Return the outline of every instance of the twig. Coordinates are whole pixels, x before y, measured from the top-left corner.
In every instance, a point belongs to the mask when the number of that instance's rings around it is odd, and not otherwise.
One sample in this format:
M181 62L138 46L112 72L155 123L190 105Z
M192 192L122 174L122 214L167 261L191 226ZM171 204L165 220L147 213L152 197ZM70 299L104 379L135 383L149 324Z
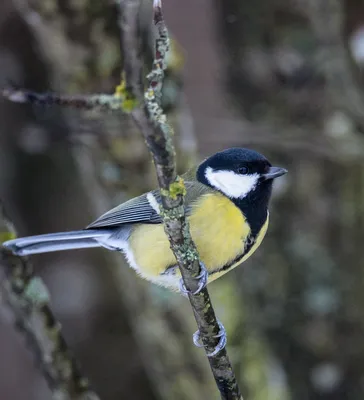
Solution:
M122 99L115 95L104 94L92 95L61 95L54 93L38 93L31 91L23 90L10 86L2 90L2 96L13 102L20 103L28 103L42 105L57 105L87 110L121 111L122 107Z
M76 399L81 400L98 400L97 395L90 390L88 382L80 373L78 367L69 350L60 330L60 325L53 315L48 304L48 293L39 278L35 278L33 274L33 268L26 258L14 256L6 249L0 246L0 262L5 271L6 277L3 281L1 287L2 297L14 314L16 328L24 335L30 348L33 353L40 368L55 399L60 400ZM3 207L0 202L0 218L3 228L3 235L14 237L15 231L12 223L7 217Z
M161 1L154 0L154 21L158 29L158 37L156 41L155 58L152 70L148 76L149 86L145 93L145 107L133 110L132 115L135 121L141 129L153 158L161 191L165 229L170 241L172 250L179 266L186 288L192 292L196 291L197 287L196 277L200 272L199 255L190 235L188 222L185 217L184 202L184 195L185 189L183 181L176 175L175 152L172 139L173 133L159 104L165 68L165 56L168 49L168 36L162 13ZM137 53L136 48L130 48L128 44L138 45L138 39L129 37L125 43L125 35L136 31L129 27L137 26L137 13L125 12L131 8L135 9L138 0L119 0L120 13L123 17L121 27L128 32L123 31L124 43L123 49L124 55L126 85L137 100L141 97L139 80L142 66L141 60L134 58ZM208 292L206 288L197 295L189 295L190 300L203 343L207 354L212 352L218 343L216 336L220 330ZM242 399L240 391L225 349L213 356L209 357L210 365L222 399ZM134 71L129 75L127 71Z
M343 2L336 0L307 0L307 4L306 11L320 46L319 51L319 67L323 70L330 90L337 105L350 115L359 127L362 132L364 132L364 95L361 89L361 84L356 67L344 38L344 17Z

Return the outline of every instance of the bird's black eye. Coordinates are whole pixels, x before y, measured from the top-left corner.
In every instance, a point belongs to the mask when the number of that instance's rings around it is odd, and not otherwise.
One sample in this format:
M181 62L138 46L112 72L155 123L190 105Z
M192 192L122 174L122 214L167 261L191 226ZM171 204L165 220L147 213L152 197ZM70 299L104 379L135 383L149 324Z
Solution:
M239 174L247 174L249 171L248 167L242 166L243 167L239 167L237 171L238 171Z

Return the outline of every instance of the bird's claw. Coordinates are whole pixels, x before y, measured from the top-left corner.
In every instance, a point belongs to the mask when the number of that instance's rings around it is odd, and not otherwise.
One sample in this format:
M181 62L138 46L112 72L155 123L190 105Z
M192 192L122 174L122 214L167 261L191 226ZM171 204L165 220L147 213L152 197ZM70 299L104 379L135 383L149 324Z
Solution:
M201 292L202 289L206 287L208 278L208 272L205 266L201 261L200 264L200 274L195 278L198 280L199 284L197 290L194 292L189 291L185 286L182 277L179 282L179 286L181 293L187 296L190 294L195 295Z
M208 357L212 357L219 353L226 346L227 342L227 338L226 331L224 327L220 321L218 319L218 324L220 329L218 334L213 336L216 338L220 338L219 342L213 351L207 354ZM201 343L200 331L196 331L193 335L193 342L196 346L200 348L205 346Z

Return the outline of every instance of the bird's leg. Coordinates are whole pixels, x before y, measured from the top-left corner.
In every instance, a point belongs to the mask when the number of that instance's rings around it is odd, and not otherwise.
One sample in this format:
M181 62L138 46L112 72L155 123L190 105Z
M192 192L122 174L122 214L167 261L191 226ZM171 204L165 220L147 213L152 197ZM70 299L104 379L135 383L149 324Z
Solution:
M213 351L207 354L208 358L214 356L218 353L226 346L227 340L226 330L225 329L221 322L218 319L218 323L220 330L218 334L213 337L220 338L219 342ZM202 343L201 342L200 331L196 331L193 335L193 341L196 347L204 347Z
M188 298L189 293L194 295L199 293L207 284L208 276L208 272L204 264L200 261L200 274L195 278L199 280L199 285L196 291L191 293L191 292L187 290L181 277L179 284L181 293ZM218 334L213 337L220 338L219 342L215 348L212 352L207 354L208 358L214 356L222 350L226 346L227 340L226 330L220 321L218 319L218 324L220 329ZM200 332L196 331L193 335L193 340L194 344L198 347L203 347L200 338Z
M200 264L200 274L196 276L197 281L198 280L199 284L197 290L194 292L189 291L185 286L185 285L182 278L180 279L179 284L179 288L182 294L186 296L187 298L188 294L190 294L195 295L201 292L202 289L206 287L208 278L208 272L205 266L201 261Z

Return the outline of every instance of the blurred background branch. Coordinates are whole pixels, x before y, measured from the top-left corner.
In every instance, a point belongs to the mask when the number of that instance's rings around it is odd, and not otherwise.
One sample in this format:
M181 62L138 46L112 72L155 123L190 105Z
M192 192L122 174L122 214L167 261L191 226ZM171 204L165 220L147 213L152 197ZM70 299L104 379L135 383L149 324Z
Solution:
M356 64L350 51L349 44L344 35L345 31L345 7L344 2L337 0L328 1L322 0L307 0L307 14L319 44L319 48L317 56L317 69L324 74L328 87L331 92L333 103L337 105L351 117L361 132L364 132L364 95L360 78L360 72Z
M0 251L4 275L2 281L2 287L1 296L4 302L10 307L15 319L14 323L16 328L22 333L54 397L64 400L73 399L95 400L99 399L89 388L87 379L82 376L75 361L69 351L61 332L59 324L55 319L49 307L49 300L48 293L41 281L33 275L33 269L27 259L13 255L3 247ZM1 233L3 237L17 237L12 223L8 218L3 207L0 202L0 219Z

